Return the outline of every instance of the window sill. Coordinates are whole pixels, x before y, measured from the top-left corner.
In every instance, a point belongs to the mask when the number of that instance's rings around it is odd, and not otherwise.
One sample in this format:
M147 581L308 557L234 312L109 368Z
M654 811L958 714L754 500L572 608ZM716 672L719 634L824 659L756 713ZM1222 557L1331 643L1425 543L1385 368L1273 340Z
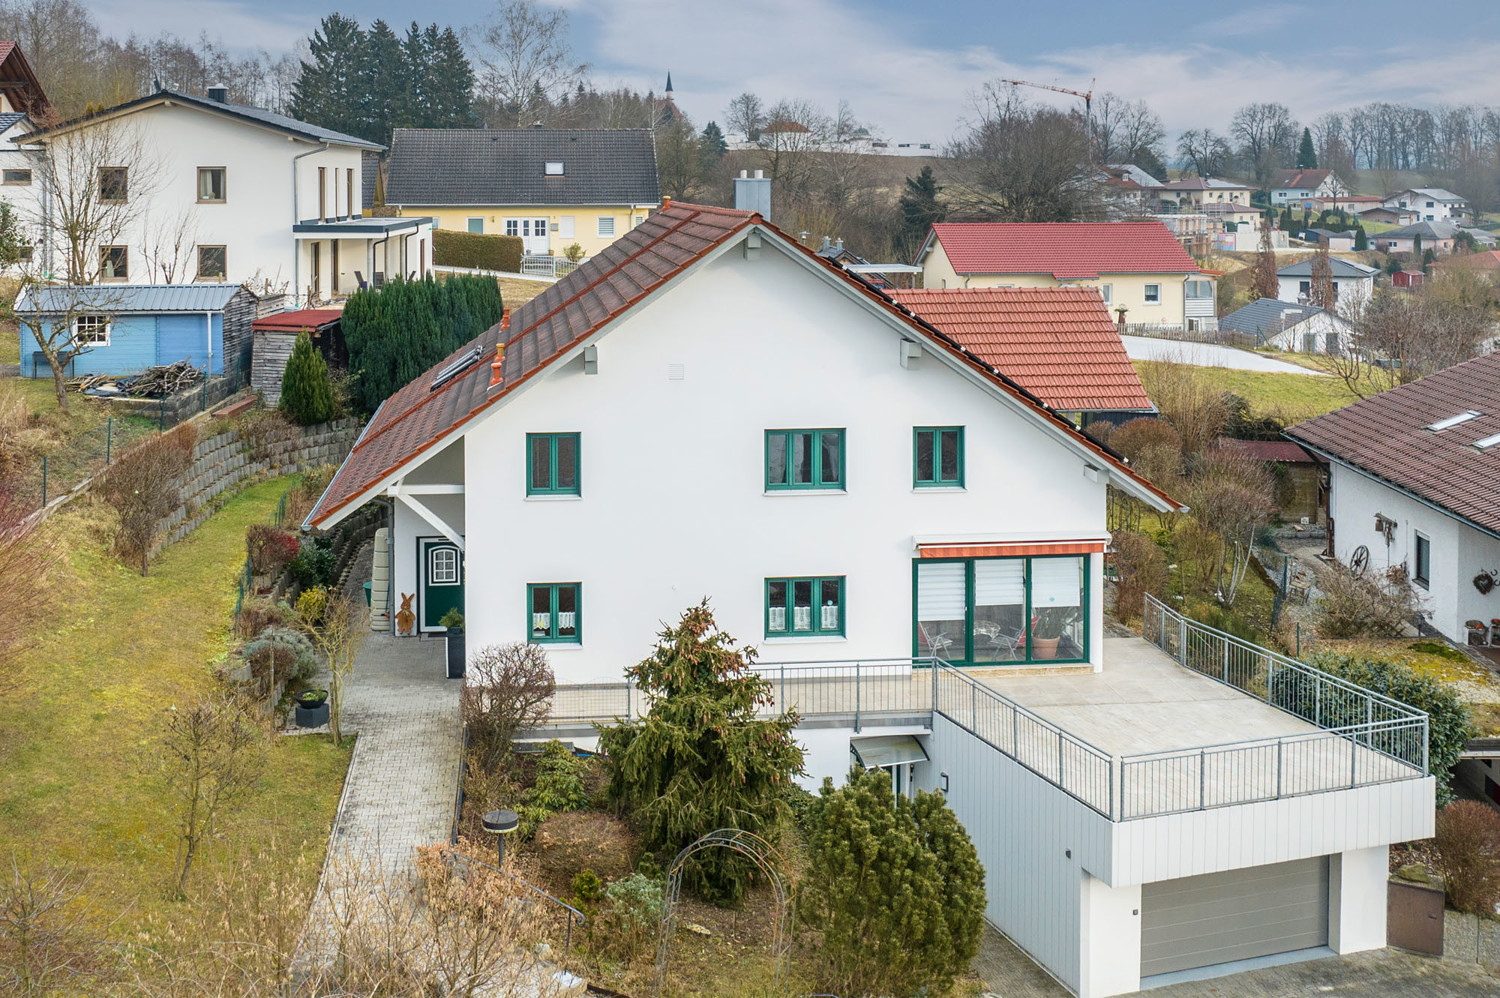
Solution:
M962 493L967 491L966 486L956 485L952 486L946 485L941 486L935 485L921 485L913 487L911 491L915 494L934 493Z
M580 501L582 497L581 494L533 494L525 496L525 501L555 502L560 501Z
M583 645L581 641L556 640L546 640L528 639L526 643L531 645L535 645L551 650L581 649Z
M785 489L765 489L762 494L769 497L796 496L824 496L847 495L847 489L811 488L806 489L789 488Z
M767 642L778 644L815 643L832 643L843 642L848 639L845 635L810 634L806 635L767 635L763 640ZM762 665L769 664L762 661Z
M194 203L201 204L223 204L227 203L227 199L199 199Z

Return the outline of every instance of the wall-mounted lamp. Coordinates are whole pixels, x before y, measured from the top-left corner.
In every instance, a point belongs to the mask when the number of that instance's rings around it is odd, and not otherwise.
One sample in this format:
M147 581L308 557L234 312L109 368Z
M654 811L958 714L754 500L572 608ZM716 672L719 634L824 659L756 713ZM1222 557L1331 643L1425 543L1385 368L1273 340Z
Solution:
M940 792L945 794L948 793L950 786L950 781L949 774L945 772L940 772Z

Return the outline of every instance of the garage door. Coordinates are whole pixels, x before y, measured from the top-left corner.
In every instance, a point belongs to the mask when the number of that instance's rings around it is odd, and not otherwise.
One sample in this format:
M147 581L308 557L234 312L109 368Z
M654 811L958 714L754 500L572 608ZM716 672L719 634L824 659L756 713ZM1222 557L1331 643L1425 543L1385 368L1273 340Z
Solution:
M1329 858L1323 857L1147 884L1142 886L1142 977L1326 945L1328 941Z

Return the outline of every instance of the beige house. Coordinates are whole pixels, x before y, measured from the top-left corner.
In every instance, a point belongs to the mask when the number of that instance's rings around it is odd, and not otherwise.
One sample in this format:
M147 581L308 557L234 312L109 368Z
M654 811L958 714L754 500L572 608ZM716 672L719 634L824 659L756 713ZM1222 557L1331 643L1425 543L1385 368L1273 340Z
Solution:
M1080 287L1094 288L1117 319L1123 308L1126 325L1167 326L1177 328L1212 328L1216 322L1215 275L1203 272L1173 234L1160 221L1099 223L940 223L933 225L918 257L925 288Z
M1249 206L1252 187L1215 178L1199 178L1195 177L1170 182L1157 189L1156 193L1165 208L1183 211L1200 211L1205 205L1229 203Z
M563 255L575 243L587 258L595 255L621 235L640 224L661 202L652 134L649 129L530 129L506 130L468 129L395 129L386 170L385 204L403 215L432 217L438 228L520 237L527 256Z

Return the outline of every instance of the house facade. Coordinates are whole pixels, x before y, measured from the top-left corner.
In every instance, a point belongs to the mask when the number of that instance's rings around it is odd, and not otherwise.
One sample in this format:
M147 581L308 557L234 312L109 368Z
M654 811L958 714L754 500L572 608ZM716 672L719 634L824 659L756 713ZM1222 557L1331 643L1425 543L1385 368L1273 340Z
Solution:
M1216 315L1214 275L1202 272L1174 234L1159 221L1099 223L940 223L933 225L915 261L923 268L923 286L928 289L998 287L1086 287L1095 290L1112 313L1125 308L1127 324L1212 328Z
M1371 235L1368 240L1371 248L1387 253L1407 253L1420 252L1430 249L1440 255L1452 253L1459 229L1455 226L1440 222L1423 221Z
M649 129L527 129L508 130L440 129L395 129L386 169L385 204L404 215L431 216L440 228L520 237L527 255L562 255L575 243L588 258L640 223L661 204L653 135Z
M1281 170L1270 191L1270 202L1273 207L1287 207L1313 209L1316 203L1333 201L1336 206L1338 199L1353 193L1333 170L1308 169Z
M1154 191L1164 208L1168 210L1189 211L1200 210L1205 204L1236 204L1249 206L1253 187L1223 179L1194 177L1165 183Z
M98 261L98 279L132 284L195 281L247 283L264 292L288 292L299 302L326 300L388 277L422 275L430 270L430 220L362 218L362 153L379 145L229 100L224 88L211 88L207 96L162 90L104 111L26 134L19 143L34 152L37 178L24 214L40 238L38 266L46 273L64 274L69 243L56 229L47 183L77 188L82 182L54 164L73 163L72 169L94 170L83 154L91 149L119 164L98 168L101 200L121 203L116 215L104 225L109 243L82 250L90 271Z
M1254 339L1249 345L1299 353L1346 353L1353 341L1353 329L1349 322L1336 314L1302 302L1298 305L1275 299L1258 299L1220 318L1219 330L1244 334Z
M1350 307L1368 302L1373 294L1375 280L1380 270L1358 262L1330 256L1329 262L1335 298L1342 307ZM1278 269L1278 301L1305 304L1312 298L1313 265L1316 258L1309 258Z
M1329 463L1331 470L1329 505L1331 548L1340 561L1373 578L1392 568L1404 569L1421 599L1423 614L1430 625L1451 640L1462 643L1468 639L1468 620L1486 625L1500 616L1500 586L1489 587L1480 576L1494 577L1500 564L1500 354L1487 354L1288 429L1285 434Z
M1473 211L1465 198L1444 189L1425 188L1421 189L1409 189L1387 196L1382 203L1385 208L1412 212L1417 222L1438 222L1456 225L1473 221Z

